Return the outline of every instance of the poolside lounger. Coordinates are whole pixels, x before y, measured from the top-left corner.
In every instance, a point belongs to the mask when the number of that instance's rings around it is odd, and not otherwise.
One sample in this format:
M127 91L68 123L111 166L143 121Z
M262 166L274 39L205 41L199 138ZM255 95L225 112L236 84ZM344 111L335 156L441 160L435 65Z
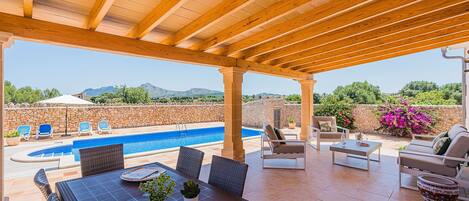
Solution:
M88 121L83 121L85 122L80 122L79 124L78 133L79 135L86 134L91 135L92 133L92 127L90 122Z
M53 129L51 124L42 124L40 125L39 126L38 131L36 135L36 139L39 139L39 137L52 137L53 133Z
M31 126L29 125L21 125L17 127L17 130L19 134L24 140L28 141L30 137L31 131Z
M101 120L98 124L98 133L111 133L111 126L110 126L108 121L106 120Z

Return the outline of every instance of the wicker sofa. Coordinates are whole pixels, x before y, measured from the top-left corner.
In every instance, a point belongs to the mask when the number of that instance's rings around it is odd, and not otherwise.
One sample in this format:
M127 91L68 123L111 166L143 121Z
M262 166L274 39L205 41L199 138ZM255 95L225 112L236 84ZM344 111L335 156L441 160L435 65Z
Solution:
M468 162L467 155L469 151L469 133L465 127L457 124L452 127L448 132L448 136L451 140L451 143L446 151L444 155L435 155L433 152L433 142L431 141L413 139L405 149L400 151L398 160L399 166L399 186L405 188L416 189L414 186L402 185L402 174L407 174L415 176L418 176L422 174L433 174L452 178L457 180L461 184L467 186L466 182L458 179L463 165Z

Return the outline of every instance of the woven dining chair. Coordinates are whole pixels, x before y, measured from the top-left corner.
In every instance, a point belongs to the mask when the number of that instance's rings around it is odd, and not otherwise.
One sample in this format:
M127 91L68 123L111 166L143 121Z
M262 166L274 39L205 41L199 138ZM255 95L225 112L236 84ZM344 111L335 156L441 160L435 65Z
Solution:
M47 201L61 201L59 197L56 193L52 193L48 196Z
M123 145L121 144L114 144L116 145L111 145L82 149L79 150L80 154L80 159L82 176L88 176L110 171L124 168Z
M244 189L245 182L248 169L248 165L247 164L236 161L230 159L217 156L213 155L212 160L211 168L209 176L208 183L212 185L220 188L226 191L234 194L238 196L242 197Z
M35 174L34 178L34 182L35 184L39 189L45 198L46 200L52 192L47 176L44 169L41 169Z
M204 155L204 152L201 151L193 148L181 146L180 149L177 162L176 169L177 170L187 176L196 179L200 178L199 177L201 168Z

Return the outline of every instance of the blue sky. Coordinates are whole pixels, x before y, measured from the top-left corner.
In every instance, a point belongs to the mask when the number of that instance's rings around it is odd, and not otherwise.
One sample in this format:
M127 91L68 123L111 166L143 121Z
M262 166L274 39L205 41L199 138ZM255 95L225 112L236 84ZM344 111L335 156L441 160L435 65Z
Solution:
M136 86L148 82L160 87L173 90L186 90L192 88L205 88L223 91L222 77L216 68L150 59L98 52L80 49L22 41L15 41L14 45L5 51L5 79L13 82L17 87L28 86L42 89L56 87L63 93L67 94L80 92L86 88L125 84L129 86ZM314 76L317 81L315 92L328 93L334 90L337 86L349 84L356 81L366 81L379 86L383 92L396 92L411 80L423 80L432 81L441 84L453 82L460 82L460 61L448 60L441 57L440 49L420 53L329 72L321 73ZM243 89L245 94L252 94L264 92L283 94L290 94L299 93L299 86L297 82L289 79L251 73L247 73L244 78ZM450 52L454 55L461 54L463 52Z

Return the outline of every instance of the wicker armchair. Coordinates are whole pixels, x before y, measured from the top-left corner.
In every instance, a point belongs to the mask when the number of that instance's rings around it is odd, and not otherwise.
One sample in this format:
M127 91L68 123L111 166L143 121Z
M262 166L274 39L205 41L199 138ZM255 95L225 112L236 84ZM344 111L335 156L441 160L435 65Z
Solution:
M97 174L105 172L124 168L123 148L123 144L116 144L114 145L103 146L84 149L79 149L80 155L80 159L82 176L88 176Z
M242 197L244 189L245 181L248 169L248 165L247 164L214 155L212 158L211 170L209 176L208 183L240 197Z
M57 194L56 193L52 193L48 196L47 201L61 201Z
M200 178L199 177L203 159L205 153L196 149L182 146L181 145L178 157L177 165L176 166L176 170L184 174L189 177L196 179Z
M34 182L35 184L39 189L45 198L48 199L49 196L52 192L47 176L44 169L40 169L35 175L34 178Z
M336 119L335 117L331 116L314 116L313 119L312 133L312 137L316 139L316 143L315 147L313 144L313 146L316 150L320 151L320 143L323 142L338 142L342 140L342 138L347 139L349 138L349 129L344 128L339 126L337 126ZM322 132L319 125L319 121L331 121L331 131L329 132Z

